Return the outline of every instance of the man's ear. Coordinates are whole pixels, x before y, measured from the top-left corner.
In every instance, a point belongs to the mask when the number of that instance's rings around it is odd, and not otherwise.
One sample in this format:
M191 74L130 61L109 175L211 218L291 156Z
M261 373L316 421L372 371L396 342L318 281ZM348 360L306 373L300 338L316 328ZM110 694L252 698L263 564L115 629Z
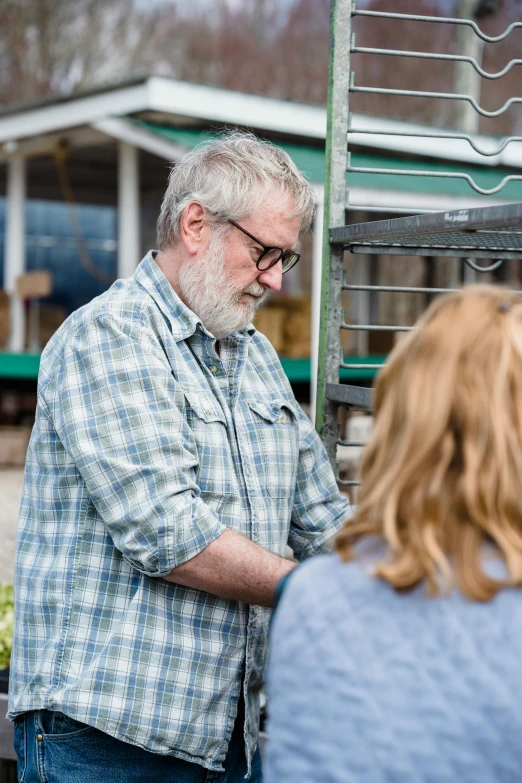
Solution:
M204 220L205 211L203 206L197 201L191 201L183 211L180 223L180 237L185 246L186 250L192 255L197 254L204 246L208 240L208 225Z

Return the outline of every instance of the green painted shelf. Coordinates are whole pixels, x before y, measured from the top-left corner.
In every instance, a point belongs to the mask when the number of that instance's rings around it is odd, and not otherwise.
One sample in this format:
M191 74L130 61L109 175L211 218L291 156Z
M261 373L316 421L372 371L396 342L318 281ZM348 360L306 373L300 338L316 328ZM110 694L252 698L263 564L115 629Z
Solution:
M297 358L281 357L281 363L290 382L310 382L311 366L310 358ZM341 369L340 376L341 381L371 381L376 374L377 370L359 369ZM355 357L345 357L345 363L356 364L383 364L386 359L386 356L367 356Z
M16 353L0 352L0 378L29 379L37 379L40 361L40 354L26 353Z
M0 352L0 378L27 379L37 379L40 360L40 354ZM309 383L311 370L309 358L294 358L282 357L281 361L286 374L290 381L296 383L302 382ZM355 369L347 370L342 369L341 374L341 381L372 380L375 375L375 370L359 370ZM345 361L354 364L383 364L385 356L373 356L371 357L347 357Z

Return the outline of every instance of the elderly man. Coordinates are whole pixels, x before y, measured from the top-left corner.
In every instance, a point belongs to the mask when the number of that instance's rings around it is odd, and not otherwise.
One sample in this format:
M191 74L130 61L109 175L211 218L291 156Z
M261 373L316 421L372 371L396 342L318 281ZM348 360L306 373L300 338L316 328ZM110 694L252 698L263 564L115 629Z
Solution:
M131 279L117 281L111 289L72 315L48 344L41 361L36 421L27 456L16 565L16 625L8 716L14 720L20 774L24 781L142 783L262 780L257 744L259 701L270 611L278 581L294 567L284 556L288 542L299 560L323 551L349 513L347 501L339 495L323 446L296 401L273 347L250 323L269 291L279 291L282 275L299 261L296 245L300 230L310 224L314 206L310 188L285 152L248 134L235 133L189 152L171 173L158 224L158 251L148 253Z

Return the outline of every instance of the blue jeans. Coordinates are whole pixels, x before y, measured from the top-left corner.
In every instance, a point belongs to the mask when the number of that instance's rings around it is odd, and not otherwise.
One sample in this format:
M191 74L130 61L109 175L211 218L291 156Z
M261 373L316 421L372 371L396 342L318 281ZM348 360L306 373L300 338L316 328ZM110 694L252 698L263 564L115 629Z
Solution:
M18 759L18 783L147 783L237 783L244 782L246 771L246 763L243 739L243 710L238 713L224 766L225 772L218 773L209 771L197 764L187 762L172 756L163 756L119 740L97 729L70 718L62 713L42 710L26 713L15 720L15 748ZM261 756L257 748L254 758L249 783L262 783Z

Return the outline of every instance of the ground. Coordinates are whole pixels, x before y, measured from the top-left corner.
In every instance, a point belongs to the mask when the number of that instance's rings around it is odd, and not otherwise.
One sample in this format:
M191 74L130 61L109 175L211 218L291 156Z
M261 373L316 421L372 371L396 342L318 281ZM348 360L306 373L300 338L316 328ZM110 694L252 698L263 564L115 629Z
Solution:
M2 468L0 474L0 581L12 582L14 574L14 557L16 537L17 522L23 482L23 468Z

